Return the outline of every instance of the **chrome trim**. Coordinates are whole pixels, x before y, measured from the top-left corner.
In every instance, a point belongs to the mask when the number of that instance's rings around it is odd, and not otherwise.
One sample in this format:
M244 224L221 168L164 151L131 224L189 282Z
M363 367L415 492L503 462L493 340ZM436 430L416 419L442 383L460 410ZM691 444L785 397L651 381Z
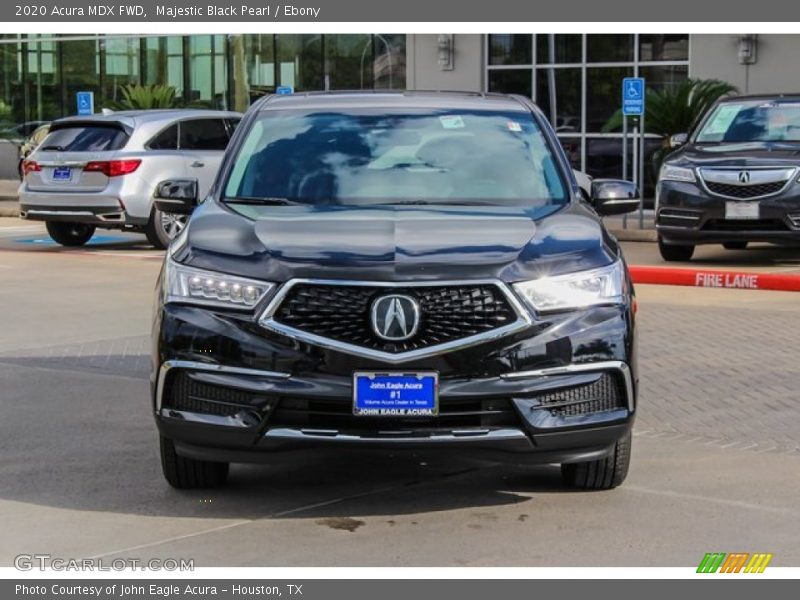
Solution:
M740 201L747 201L756 200L782 194L793 181L798 171L798 167L777 167L734 167L718 168L704 167L696 169L703 188L709 195ZM786 181L780 190L767 194L745 198L741 198L717 193L710 190L706 184L707 182L746 187L784 181ZM742 171L750 174L747 183L740 182L739 175ZM776 173L783 173L775 178L769 175Z
M288 373L278 372L228 366L194 361L176 360L167 360L160 366L157 378L156 389L156 405L155 410L156 414L161 414L163 390L167 373L173 369L186 369L216 373L287 379L292 376Z
M125 212L96 213L89 211L72 211L29 209L21 211L26 215L35 216L46 216L57 217L61 216L84 217L88 217L97 219L101 221L119 221L125 219Z
M354 280L309 279L297 278L284 283L271 300L258 320L260 325L272 331L303 342L369 359L382 361L395 364L430 356L462 349L510 335L528 328L533 322L528 310L514 294L508 285L495 279L427 281L423 282L405 281L389 282ZM452 285L494 285L501 291L519 318L514 322L489 331L444 343L406 352L392 353L371 349L313 334L282 324L274 320L273 315L290 290L297 284L309 284L339 286L353 286L387 288L428 287L436 287Z
M663 211L658 214L659 218L680 219L690 220L697 221L702 218L698 215L678 214L666 213Z
M500 378L505 379L534 378L572 374L577 373L606 371L609 370L616 370L622 373L625 383L628 407L631 412L635 410L634 401L634 386L632 374L629 365L622 361L602 361L600 362L571 364L558 367L553 367L501 374Z
M263 438L268 439L306 440L320 441L363 442L419 443L442 442L460 442L476 440L484 441L488 440L495 441L529 441L528 435L518 429L509 428L490 430L485 429L467 430L461 429L442 432L431 432L428 436L396 435L365 435L345 434L337 430L274 428L266 431Z

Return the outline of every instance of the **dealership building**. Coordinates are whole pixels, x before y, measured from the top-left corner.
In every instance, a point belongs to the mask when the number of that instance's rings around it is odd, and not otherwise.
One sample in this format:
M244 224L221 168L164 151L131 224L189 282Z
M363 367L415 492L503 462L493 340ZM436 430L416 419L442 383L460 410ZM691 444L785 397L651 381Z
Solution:
M791 82L800 81L800 35L661 34L306 34L253 34L172 36L70 35L0 35L0 136L7 139L23 137L39 123L75 113L77 91L94 91L95 108L112 107L120 98L121 86L128 84L166 84L174 87L184 105L244 110L254 99L283 85L297 91L332 89L398 89L459 90L519 93L533 98L553 122L574 166L599 177L621 175L621 133L603 133L603 125L620 106L621 79L631 76L644 77L649 87L665 89L690 77L723 79L735 85L743 93L791 92ZM649 146L658 147L655 138Z

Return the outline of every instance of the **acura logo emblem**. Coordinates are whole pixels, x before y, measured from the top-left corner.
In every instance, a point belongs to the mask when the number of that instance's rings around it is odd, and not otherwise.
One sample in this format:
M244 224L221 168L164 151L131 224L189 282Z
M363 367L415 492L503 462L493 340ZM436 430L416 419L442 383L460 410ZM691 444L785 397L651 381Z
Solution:
M418 329L420 317L420 308L417 300L410 296L404 295L387 295L377 298L373 303L371 313L371 324L376 335L383 339L393 341L401 341L411 338Z
M746 171L741 171L738 175L738 180L740 184L748 184L750 181L750 172Z

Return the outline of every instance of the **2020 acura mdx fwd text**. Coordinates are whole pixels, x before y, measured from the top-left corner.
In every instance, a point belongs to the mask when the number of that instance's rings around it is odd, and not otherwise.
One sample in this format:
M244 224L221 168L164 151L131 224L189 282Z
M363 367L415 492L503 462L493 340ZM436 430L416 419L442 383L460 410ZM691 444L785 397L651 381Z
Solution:
M229 463L270 460L271 452L305 448L376 447L394 450L452 450L514 460L561 464L565 480L576 487L600 489L618 486L627 475L637 388L634 293L618 243L605 230L598 215L626 212L639 205L636 187L622 181L594 180L591 204L582 200L574 176L549 124L530 100L514 96L449 93L321 93L266 97L252 106L234 135L212 190L169 249L160 278L154 325L153 407L160 437L163 474L177 488L213 486L225 481ZM191 188L174 179L160 193L169 202L193 201Z

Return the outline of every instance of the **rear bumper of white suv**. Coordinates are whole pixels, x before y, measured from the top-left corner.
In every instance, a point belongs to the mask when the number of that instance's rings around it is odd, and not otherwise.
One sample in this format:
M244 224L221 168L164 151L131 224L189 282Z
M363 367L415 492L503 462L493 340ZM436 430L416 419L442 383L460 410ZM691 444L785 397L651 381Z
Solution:
M88 223L103 227L142 226L147 224L147 217L132 216L127 210L125 202L117 196L106 193L78 193L70 194L29 191L23 186L19 189L20 218L31 220Z

